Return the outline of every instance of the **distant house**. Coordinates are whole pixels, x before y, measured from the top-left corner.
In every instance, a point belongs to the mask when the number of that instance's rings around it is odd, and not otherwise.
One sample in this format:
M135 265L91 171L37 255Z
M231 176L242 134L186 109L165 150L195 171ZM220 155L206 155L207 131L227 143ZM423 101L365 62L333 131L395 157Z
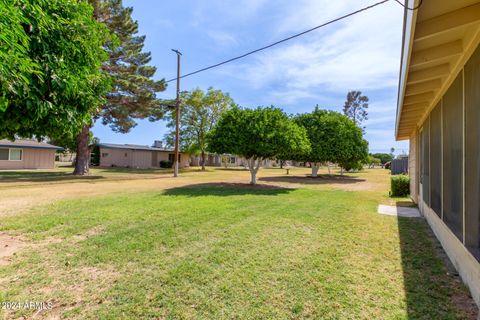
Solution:
M100 154L100 167L118 167L141 168L156 168L160 167L160 162L163 160L171 161L173 164L174 156L174 150L171 148L163 148L160 141L156 141L153 146L125 144L119 144L101 143L97 144ZM181 152L180 155L179 168L189 167L189 154Z
M216 154L206 154L205 161L205 166L213 166L217 167L226 165L232 167L243 166L245 162L243 158L241 157L229 154L220 155ZM201 166L201 155L193 155L190 159L190 164L193 166Z
M62 148L43 142L38 142L35 140L17 140L13 141L5 140L0 140L0 169L53 169L55 166L55 154L57 150L63 150Z
M420 5L419 10L405 10L404 17L403 43L398 98L396 130L396 140L410 140L409 172L411 197L415 201L462 278L469 287L475 301L480 306L480 48L480 1L462 0L446 1L420 1L409 0L405 5L411 8Z

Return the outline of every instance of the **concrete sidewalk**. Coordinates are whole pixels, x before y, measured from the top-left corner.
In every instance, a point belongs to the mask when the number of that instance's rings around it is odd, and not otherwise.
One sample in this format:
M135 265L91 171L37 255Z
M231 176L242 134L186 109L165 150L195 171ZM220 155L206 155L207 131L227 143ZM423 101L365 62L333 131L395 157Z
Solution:
M378 213L386 215L403 217L414 218L420 218L422 217L418 209L419 208L411 207L390 206L386 205L379 205L378 208Z

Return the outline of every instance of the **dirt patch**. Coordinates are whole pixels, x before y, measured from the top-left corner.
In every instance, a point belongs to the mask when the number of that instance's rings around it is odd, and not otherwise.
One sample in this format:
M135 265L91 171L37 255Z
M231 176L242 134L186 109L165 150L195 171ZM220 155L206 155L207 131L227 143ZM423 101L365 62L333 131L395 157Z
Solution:
M11 258L17 254L20 250L26 246L26 243L23 238L16 236L9 235L5 233L0 233L0 266L4 266L9 264L11 262Z
M76 235L72 237L74 241L79 242L79 241L83 241L89 238L100 234L104 232L104 227L102 226L97 226L86 231L85 233Z

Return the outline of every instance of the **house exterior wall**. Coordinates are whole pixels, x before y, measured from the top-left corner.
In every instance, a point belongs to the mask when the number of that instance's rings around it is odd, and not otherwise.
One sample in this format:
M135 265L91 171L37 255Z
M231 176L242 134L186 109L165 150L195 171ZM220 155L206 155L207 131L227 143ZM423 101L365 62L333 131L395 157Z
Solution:
M132 167L137 168L150 168L152 165L152 156L153 152L151 151L147 151L133 150L131 151L132 159Z
M4 160L0 160L0 169L53 169L55 166L55 150L45 149L21 148L14 148L17 149L22 149L22 159L18 161Z
M132 156L130 150L124 149L120 149L104 148L100 147L100 166L107 167L115 166L122 167L127 167L132 165Z
M143 168L153 168L158 167L161 160L169 160L169 154L174 153L169 151L141 150L136 150L116 148L110 148L100 147L100 166L105 167L110 167L115 166L120 167ZM189 167L189 154L181 153L180 168Z
M480 47L478 47L437 104L420 126L420 132L415 132L410 139L411 168L416 168L410 172L412 197L418 204L420 209L445 250L450 259L469 288L476 303L480 306L480 167L480 111L480 94L478 87L480 80Z

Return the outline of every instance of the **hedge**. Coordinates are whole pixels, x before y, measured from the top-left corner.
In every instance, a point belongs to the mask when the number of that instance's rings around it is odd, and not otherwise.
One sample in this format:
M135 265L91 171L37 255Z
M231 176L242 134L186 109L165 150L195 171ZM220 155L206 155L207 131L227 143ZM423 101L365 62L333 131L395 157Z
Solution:
M160 167L163 168L172 168L172 162L169 160L163 160L161 161L160 162Z
M391 177L391 188L390 195L393 197L404 197L409 195L410 193L410 179L408 175L395 175Z

